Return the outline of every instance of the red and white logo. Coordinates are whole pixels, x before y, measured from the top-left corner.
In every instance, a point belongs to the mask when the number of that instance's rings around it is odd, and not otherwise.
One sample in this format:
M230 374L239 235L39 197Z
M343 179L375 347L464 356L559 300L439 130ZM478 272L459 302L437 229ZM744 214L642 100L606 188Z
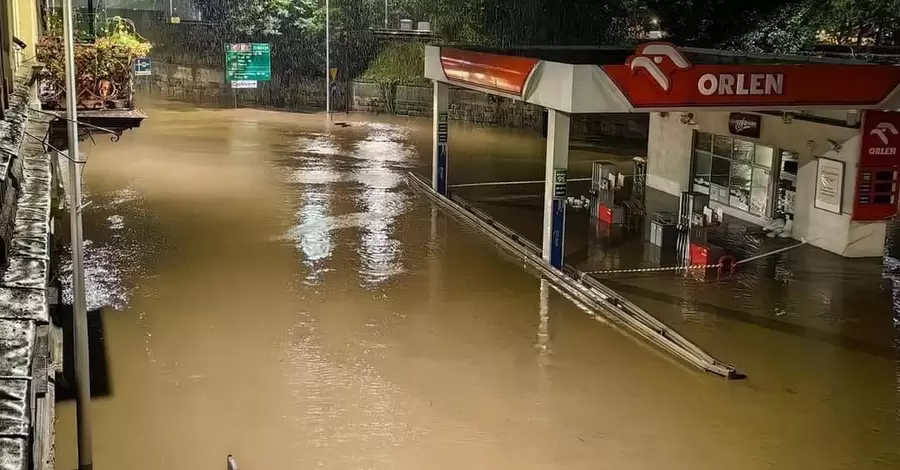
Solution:
M889 135L896 136L900 133L897 129L892 123L886 122L880 122L870 131L870 135L874 135L878 136L885 146L889 145Z
M601 67L611 81L616 85L633 108L668 109L684 110L691 108L737 107L743 109L822 107L832 105L839 109L871 107L880 103L900 85L900 67L887 66L838 64L806 62L790 63L773 58L769 62L700 51L684 52L670 43L653 42L641 45L623 64L606 64ZM900 132L900 125L895 124L895 128ZM891 130L885 130L887 137Z
M878 111L870 110L865 112L861 134L862 142L860 160L862 166L892 166L900 164L900 122L900 112Z
M670 76L677 70L686 70L691 68L691 64L675 46L665 43L648 43L637 49L634 55L628 58L626 64L635 75L641 70L645 71L666 94L671 90Z

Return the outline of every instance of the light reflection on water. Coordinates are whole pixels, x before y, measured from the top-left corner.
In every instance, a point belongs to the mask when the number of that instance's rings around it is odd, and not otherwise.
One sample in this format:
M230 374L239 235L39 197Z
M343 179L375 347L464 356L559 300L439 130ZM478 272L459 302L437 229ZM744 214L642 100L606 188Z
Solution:
M403 170L396 165L410 160L410 152L403 144L403 135L396 126L374 123L369 126L372 131L366 139L358 143L353 155L361 161L356 167L354 174L357 181L366 186L362 193L364 211L378 216L366 219L360 233L361 255L362 264L361 271L363 282L374 285L385 281L403 272L401 257L403 244L393 236L393 227L396 217L408 211L408 198L398 188L404 180Z
M408 197L401 189L405 176L403 164L410 159L410 150L404 144L402 128L394 125L374 125L362 126L367 135L359 141L353 143L354 149L346 156L341 154L334 136L325 134L303 135L295 138L290 161L297 166L292 167L285 182L297 185L299 192L298 222L283 238L295 242L309 271L305 282L312 284L318 283L323 273L328 272L328 261L336 250L352 250L352 246L335 246L332 233L339 230L356 230L358 235L359 274L364 285L377 285L404 272L401 259L402 245L392 232L395 219L408 210ZM359 195L339 203L338 186L344 193L349 189ZM354 212L341 212L349 206L359 210Z
M126 285L123 278L127 271L136 269L136 258L142 249L139 243L122 234L126 227L126 218L116 212L102 220L100 227L109 231L109 239L97 240L85 238L83 247L85 279L85 294L88 311L109 307L118 310L126 309L130 299L132 287ZM86 202L98 202L91 212L100 212L115 211L121 206L139 199L133 188L125 188L116 192L110 197L94 197L90 194L85 197ZM60 261L60 273L63 302L69 304L73 303L71 245L64 243ZM62 231L67 235L71 232L68 225ZM92 226L86 223L86 233ZM69 241L67 236L63 239Z

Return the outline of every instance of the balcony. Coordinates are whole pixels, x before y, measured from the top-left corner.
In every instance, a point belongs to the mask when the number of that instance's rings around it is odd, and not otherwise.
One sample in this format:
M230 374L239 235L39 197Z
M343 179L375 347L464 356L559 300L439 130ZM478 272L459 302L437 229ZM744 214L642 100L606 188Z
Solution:
M76 84L78 119L90 125L110 130L119 135L126 130L139 127L146 115L135 106L134 95L134 60L146 56L150 49L150 44L135 32L133 24L128 20L116 17L108 20L108 24L99 29L100 33L91 42L77 41L75 48ZM40 38L37 49L38 59L45 66L39 77L39 98L43 109L63 117L66 113L65 60L63 39L57 28L48 28L48 34ZM65 119L55 119L52 126L56 134L62 133L63 141L65 136Z

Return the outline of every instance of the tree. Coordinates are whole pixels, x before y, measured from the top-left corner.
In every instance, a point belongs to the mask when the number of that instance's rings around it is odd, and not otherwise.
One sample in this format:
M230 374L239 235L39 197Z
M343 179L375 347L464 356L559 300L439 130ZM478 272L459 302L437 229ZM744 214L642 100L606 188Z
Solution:
M821 11L813 2L788 4L766 15L761 15L752 28L717 45L721 48L746 52L788 53L795 53L816 42L817 36L822 26L823 18Z
M839 44L860 46L865 45L900 45L900 0L825 0L821 10L822 14L821 29L823 33L822 39L828 42Z

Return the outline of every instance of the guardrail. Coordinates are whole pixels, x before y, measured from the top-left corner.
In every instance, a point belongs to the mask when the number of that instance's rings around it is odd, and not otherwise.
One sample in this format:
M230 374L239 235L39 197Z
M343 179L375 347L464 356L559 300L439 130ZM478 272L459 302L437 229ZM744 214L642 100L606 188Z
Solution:
M728 379L739 379L746 378L735 367L718 360L647 312L593 278L570 266L566 266L562 271L552 268L541 257L541 250L534 244L458 196L444 197L433 191L429 184L410 171L408 178L409 185L424 194L452 215L480 229L502 247L520 257L565 293L575 298L604 316L618 322L664 351L697 368Z

